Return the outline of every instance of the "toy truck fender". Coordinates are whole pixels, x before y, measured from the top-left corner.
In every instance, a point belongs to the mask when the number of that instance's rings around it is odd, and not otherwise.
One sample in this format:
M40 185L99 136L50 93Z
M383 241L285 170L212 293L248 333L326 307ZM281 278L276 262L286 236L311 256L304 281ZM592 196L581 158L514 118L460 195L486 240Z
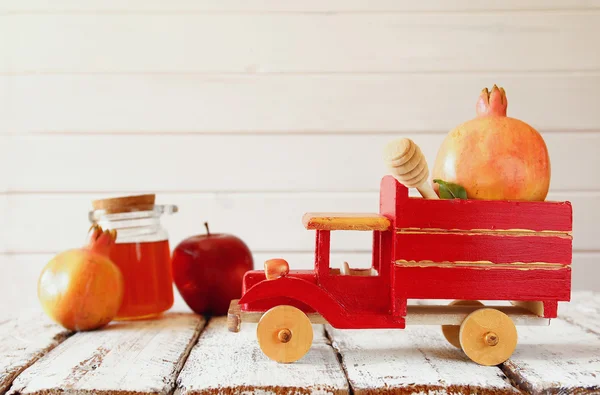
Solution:
M308 306L323 317L328 322L335 327L343 327L351 324L352 320L346 309L326 291L317 285L306 280L289 276L285 276L274 280L264 280L251 287L242 297L239 301L240 306L266 300L279 298L284 294L286 299L294 300Z

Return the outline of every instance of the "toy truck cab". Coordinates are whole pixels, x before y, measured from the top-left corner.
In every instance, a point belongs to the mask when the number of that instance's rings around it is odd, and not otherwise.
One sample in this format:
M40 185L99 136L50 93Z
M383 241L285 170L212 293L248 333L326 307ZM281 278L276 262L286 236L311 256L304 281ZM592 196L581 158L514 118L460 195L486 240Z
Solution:
M285 304L297 307L306 313L320 313L330 324L343 328L404 328L404 318L391 315L391 271L389 242L393 236L392 221L384 215L367 213L308 213L303 216L303 223L306 229L316 231L315 260L314 270L290 271L284 278L271 281L266 280L264 271L252 271L245 274L243 286L242 308L246 311L265 311L275 306ZM330 261L330 236L332 231L373 231L373 252L371 268L350 268L347 262L338 262L334 263Z
M444 334L450 343L462 349L475 362L486 365L502 363L514 352L517 337L515 325L548 325L550 319L556 317L558 301L570 300L572 243L572 210L569 202L538 202L426 199L409 197L407 188L390 175L381 181L379 214L304 214L303 225L316 233L315 270L290 271L277 279L268 280L261 270L246 273L241 300L232 302L228 317L230 331L238 331L241 321L258 322L257 335L262 350L269 357L281 362L291 362L303 357L312 342L311 323L326 323L342 329L381 328L404 328L406 324L441 324ZM373 231L372 267L368 270L352 269L342 263L330 265L330 235L332 231ZM457 303L435 306L407 305L410 299L454 299ZM508 306L484 306L480 301L508 301Z

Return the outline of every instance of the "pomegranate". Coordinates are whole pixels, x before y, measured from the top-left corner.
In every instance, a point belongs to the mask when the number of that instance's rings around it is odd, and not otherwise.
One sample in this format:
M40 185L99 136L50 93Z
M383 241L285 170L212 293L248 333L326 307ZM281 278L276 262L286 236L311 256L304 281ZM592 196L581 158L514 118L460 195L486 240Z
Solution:
M494 85L491 92L483 88L476 106L477 117L458 126L447 135L438 152L432 173L433 178L458 184L465 188L468 199L544 201L547 195L550 182L550 161L546 145L541 135L533 127L518 119L507 117L507 100L505 90ZM434 183L434 190L439 191L439 185Z
M45 312L49 317L67 329L75 331L84 331L96 329L106 325L115 317L121 305L124 291L124 284L122 275L119 269L108 257L110 250L116 239L116 230L103 230L100 226L94 225L91 229L88 245L81 248L68 250L58 254L49 261L42 271L38 281L38 297Z

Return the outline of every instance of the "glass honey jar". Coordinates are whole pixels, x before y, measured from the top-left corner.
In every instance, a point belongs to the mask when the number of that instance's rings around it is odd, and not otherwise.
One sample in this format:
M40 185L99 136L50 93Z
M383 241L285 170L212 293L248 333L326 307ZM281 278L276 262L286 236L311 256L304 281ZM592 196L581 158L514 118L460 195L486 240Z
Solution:
M154 317L170 309L174 302L170 247L168 234L159 221L162 214L171 214L179 211L176 205L155 205L155 194L119 197L92 201L93 209L88 216L91 223L100 225L104 229L115 229L117 233L116 243L111 250L110 258L120 269L124 279L124 295L122 304L115 320L143 319Z

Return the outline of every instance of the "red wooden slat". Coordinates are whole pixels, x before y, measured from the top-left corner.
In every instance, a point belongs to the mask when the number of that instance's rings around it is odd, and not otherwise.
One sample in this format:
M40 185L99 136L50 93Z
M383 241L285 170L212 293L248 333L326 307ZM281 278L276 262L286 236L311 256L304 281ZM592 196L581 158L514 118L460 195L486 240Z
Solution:
M411 267L395 266L395 287L408 299L447 299L492 300L549 300L566 301L570 299L571 277L571 268L567 267L559 269L531 269L523 270L507 268L489 269L483 269L468 267L454 267L450 268L432 267Z
M474 235L470 234L423 234L397 233L396 238L396 255L395 260L444 262L471 261L486 261L505 264L519 262L525 263L536 262L567 264L571 264L572 258L572 239L565 237L535 236L491 235L485 234Z
M382 206L387 206L386 199L396 199L396 228L426 228L471 230L476 229L524 229L538 231L551 231L572 232L572 208L570 202L532 202L465 200L456 199L452 200L438 199L406 198L406 189L400 185L394 192L393 185L394 179L390 180L385 176L381 186L386 188L382 196Z

